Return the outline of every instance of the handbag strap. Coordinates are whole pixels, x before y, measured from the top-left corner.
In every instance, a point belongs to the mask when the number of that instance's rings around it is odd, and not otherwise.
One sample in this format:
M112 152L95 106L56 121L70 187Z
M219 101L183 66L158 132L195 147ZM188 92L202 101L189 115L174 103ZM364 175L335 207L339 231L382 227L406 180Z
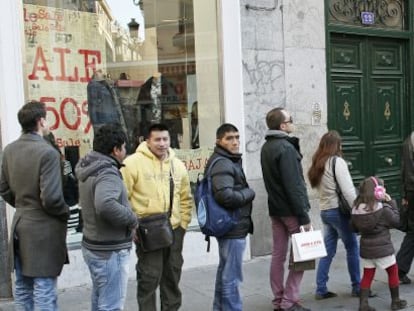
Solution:
M341 191L339 185L337 181L335 172L336 160L337 156L334 156L333 161L332 159L332 163L333 175L336 187L339 191Z
M174 183L173 176L172 172L174 171L173 166L173 159L171 159L171 168L170 172L169 177L170 199L170 204L168 212L168 216L170 219L172 212L173 201L174 189Z

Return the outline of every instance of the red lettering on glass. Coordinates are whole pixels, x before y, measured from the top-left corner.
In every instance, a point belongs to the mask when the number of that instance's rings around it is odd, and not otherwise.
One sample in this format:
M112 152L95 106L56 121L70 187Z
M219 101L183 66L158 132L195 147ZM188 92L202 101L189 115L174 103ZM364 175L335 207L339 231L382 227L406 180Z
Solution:
M84 60L85 76L80 78L81 83L82 82L89 82L92 76L92 72L96 71L96 66L97 64L101 64L101 52L97 50L92 50L80 49L79 48L78 53L84 55Z
M89 82L91 78L92 74L96 69L96 65L101 64L101 52L97 50L87 50L81 49L77 52L84 56L84 76L79 79L79 71L77 66L73 67L73 76L68 76L66 72L66 54L71 54L71 50L67 48L61 48L57 47L52 50L58 54L59 54L60 74L54 77L57 81L78 82ZM28 77L29 80L39 80L38 71L43 71L45 75L44 76L44 80L51 81L55 80L50 73L43 50L39 45L36 50L35 60L34 60L32 72Z
M55 122L51 121L50 114L47 115L47 119L49 124L49 130L54 130L58 128L59 126L59 115L57 109L54 107L46 104L49 103L56 103L56 99L53 97L42 97L38 100L41 102L45 103L46 105L46 110L52 113L54 117L54 121Z
M36 50L36 53L32 72L28 77L29 80L38 80L39 78L37 75L37 71L44 71L45 74L44 79L50 81L54 80L52 79L54 78L50 75L49 70L47 66L45 57L42 49L39 45ZM39 61L41 61L42 65L39 65Z
M62 121L68 129L74 130L78 129L81 122L81 111L77 103L74 99L70 98L65 98L62 102L60 106L60 112ZM76 111L76 120L74 124L70 124L66 116L65 110L66 104L72 104L74 108Z
M56 76L56 80L59 81L63 81L74 82L79 80L78 73L78 69L75 65L74 69L74 73L73 76L67 76L66 74L65 61L65 54L70 54L71 50L67 48L53 48L53 51L59 53L60 57L59 56L60 64L60 76Z
M82 110L82 114L86 116L88 119L88 121L85 127L84 132L85 134L89 133L91 127L91 123L88 114L88 104L86 100L82 103L81 110Z

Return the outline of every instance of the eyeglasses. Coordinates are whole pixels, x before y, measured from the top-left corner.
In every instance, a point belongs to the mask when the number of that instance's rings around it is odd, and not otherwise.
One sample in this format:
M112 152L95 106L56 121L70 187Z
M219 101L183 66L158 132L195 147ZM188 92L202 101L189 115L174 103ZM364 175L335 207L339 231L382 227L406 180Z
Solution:
M289 123L293 124L293 119L291 115L289 119L289 120L282 122L284 124Z

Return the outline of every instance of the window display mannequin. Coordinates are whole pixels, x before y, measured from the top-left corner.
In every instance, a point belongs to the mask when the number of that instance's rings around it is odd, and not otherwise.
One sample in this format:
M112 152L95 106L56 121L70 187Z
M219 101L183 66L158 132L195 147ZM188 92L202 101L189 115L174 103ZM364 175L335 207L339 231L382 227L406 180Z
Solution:
M192 106L191 111L191 145L192 149L196 149L200 147L199 140L199 134L198 115L198 101L195 101Z
M119 101L118 95L113 87L112 81L107 79L102 71L103 70L97 70L90 81L87 86L87 91L88 111L91 122L95 133L103 124L119 124L123 129L126 134L127 131L124 118Z
M137 100L139 92L139 87L131 84L122 84L126 81L131 79L128 73L122 72L119 77L115 83L115 89L118 96L124 119L127 131L126 132L128 141L126 147L128 154L134 153L136 148L135 145L135 134L139 125L141 118L141 111L139 105L137 104Z
M136 145L146 137L147 131L150 125L156 123L164 123L170 128L171 144L171 148L179 148L179 143L178 136L182 134L182 124L179 111L177 104L181 104L173 83L169 81L159 72L155 72L141 87L137 102L141 108L141 122L136 134L137 140ZM176 117L167 117L167 111L171 114L172 111Z

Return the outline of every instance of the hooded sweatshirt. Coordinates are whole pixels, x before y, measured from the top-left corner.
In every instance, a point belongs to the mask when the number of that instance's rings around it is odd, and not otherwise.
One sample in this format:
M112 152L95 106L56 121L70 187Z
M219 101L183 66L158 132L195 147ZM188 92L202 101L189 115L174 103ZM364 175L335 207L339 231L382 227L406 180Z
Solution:
M170 219L173 229L180 227L186 229L191 219L191 214L193 206L193 202L190 187L189 177L183 162L176 157L174 151L170 147L168 157L163 160L159 160L149 149L146 142L142 142L138 147L135 153L127 157L124 162L124 166L121 170L128 193L128 197L135 212L139 217L144 217L155 214L168 212L170 205L170 175L173 179L174 186L173 193L172 214Z
M80 160L75 169L79 182L79 188L80 202L84 224L82 245L90 250L111 251L129 248L132 246L132 229L137 226L137 218L129 204L126 190L122 180L122 176L119 171L120 165L116 159L94 151L90 151L85 157Z

